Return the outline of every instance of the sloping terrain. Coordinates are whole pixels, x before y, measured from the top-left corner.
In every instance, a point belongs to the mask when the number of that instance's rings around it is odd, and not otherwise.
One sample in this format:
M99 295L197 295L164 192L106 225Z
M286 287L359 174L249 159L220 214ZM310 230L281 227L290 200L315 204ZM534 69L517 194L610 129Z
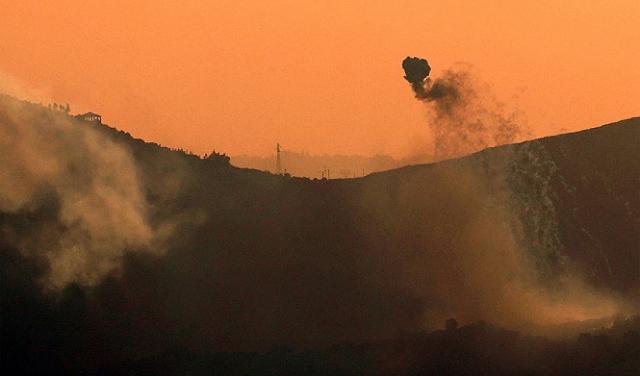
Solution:
M428 165L409 166L356 179L336 180L308 180L231 167L225 155L214 154L205 159L148 143L104 125L77 120L65 114L7 97L0 97L1 178L0 193L0 249L2 253L2 362L16 369L58 367L77 372L181 348L190 351L261 351L283 345L295 348L323 348L337 343L379 341L437 329L451 316L464 324L482 321L517 330L637 312L640 283L640 200L640 117L586 131L484 150L471 156Z
M555 164L566 186L553 188L557 192L554 200L563 243L570 257L580 264L586 275L593 284L635 294L640 293L640 239L639 235L640 216L640 118L634 118L591 130L569 135L545 138L540 141Z

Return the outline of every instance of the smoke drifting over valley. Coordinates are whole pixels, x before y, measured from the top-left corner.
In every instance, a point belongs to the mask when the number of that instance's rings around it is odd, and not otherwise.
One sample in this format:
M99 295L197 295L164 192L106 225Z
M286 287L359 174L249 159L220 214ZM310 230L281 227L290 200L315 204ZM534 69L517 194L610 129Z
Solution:
M420 169L406 170L401 179L388 181L382 177L373 177L362 194L370 200L362 207L382 209L366 216L384 222L371 226L380 229L395 228L398 232L386 233L378 254L387 268L397 264L393 285L399 285L419 302L424 323L431 328L449 317L455 317L467 323L484 319L514 328L522 328L522 324L533 323L544 326L574 320L612 315L620 309L617 300L584 284L581 275L570 268L565 249L561 241L549 189L558 177L546 175L551 160L537 160L527 166L516 161L540 157L542 145L532 143L509 147L473 156L464 160L452 160ZM385 197L391 190L395 199L393 204ZM376 234L374 244L380 241L380 234ZM393 223L385 223L388 217Z
M410 337L440 329L450 317L465 325L481 321L527 333L543 333L549 325L564 325L575 320L605 319L578 324L567 336L613 324L615 314L636 315L640 288L638 242L639 117L578 134L497 147L462 158L372 174L359 179L309 180L232 167L227 156L214 153L204 158L146 143L102 124L90 123L6 96L0 98L0 221L3 358L18 370L36 362L19 354L53 353L36 359L39 369L60 367L71 372L97 372L103 367L146 359L172 361L162 355L180 348L189 353L252 351L283 356L297 350ZM504 129L483 118L474 130L464 118L464 111L490 117L489 111L472 103L478 92L471 79L459 72L423 87L442 123L432 129L440 141L440 155L453 155L512 140L520 131L507 123ZM602 227L602 220L615 224L615 231ZM447 144L453 134L465 142ZM380 366L379 352L373 353L371 361ZM448 336L465 332L450 328ZM41 330L24 332L32 324Z
M502 103L497 100L488 84L482 83L474 73L470 65L459 64L447 70L439 77L433 79L429 77L431 68L425 59L407 57L402 64L405 74L405 79L409 81L417 99L430 104L430 112L429 125L434 137L436 161L464 155L494 146L508 144L523 138L526 134L526 129L517 111L509 112Z
M2 160L0 167L0 210L5 213L39 217L50 217L39 226L31 227L28 222L21 228L2 226L3 238L14 240L27 257L46 258L50 266L48 285L59 289L72 282L93 286L97 284L118 266L124 252L155 248L150 246L158 240L156 231L149 224L147 203L139 180L137 166L128 148L105 137L90 126L79 126L77 120L61 112L48 111L40 106L11 100L0 97L0 137Z

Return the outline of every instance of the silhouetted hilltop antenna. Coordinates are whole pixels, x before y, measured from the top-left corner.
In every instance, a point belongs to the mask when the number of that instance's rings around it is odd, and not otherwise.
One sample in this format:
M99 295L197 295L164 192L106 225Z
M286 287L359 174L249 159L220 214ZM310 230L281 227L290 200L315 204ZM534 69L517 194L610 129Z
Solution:
M276 174L279 175L283 175L283 173L281 163L281 153L280 155L281 148L278 142L276 148L277 153L276 160Z
M323 171L322 172L322 179L330 179L330 171L325 164Z

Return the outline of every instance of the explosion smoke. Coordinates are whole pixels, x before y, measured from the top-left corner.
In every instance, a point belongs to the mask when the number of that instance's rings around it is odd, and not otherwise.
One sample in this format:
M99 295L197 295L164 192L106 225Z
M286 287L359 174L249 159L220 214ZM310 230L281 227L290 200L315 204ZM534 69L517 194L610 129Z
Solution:
M433 80L428 77L431 69L426 59L407 57L403 62L405 77L410 83L417 99L430 104L431 116L429 124L434 137L436 160L461 156L489 147L511 143L523 135L524 129L517 112L506 113L504 104L499 102L492 93L488 85L482 84L472 73L470 66L459 64L448 70L441 76Z

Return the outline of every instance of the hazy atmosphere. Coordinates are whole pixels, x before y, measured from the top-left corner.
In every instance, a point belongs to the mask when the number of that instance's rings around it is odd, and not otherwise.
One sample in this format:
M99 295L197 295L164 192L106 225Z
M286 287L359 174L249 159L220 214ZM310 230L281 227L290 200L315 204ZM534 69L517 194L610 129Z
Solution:
M63 0L0 2L0 287L0 368L5 374L124 375L418 375L557 375L562 374L637 375L640 367L640 80L637 69L640 2L634 1L453 2L449 1L184 1L180 2Z
M485 369L491 358L490 374L502 374L511 367L543 375L598 366L598 370L637 370L640 352L638 206L640 118L633 118L578 133L493 148L462 158L390 170L355 179L308 179L232 167L224 154L212 154L204 158L148 143L98 122L4 95L0 99L0 135L3 162L0 166L0 254L1 258L2 365L20 375L28 370L63 371L72 374L120 374L134 371L170 374L184 367L200 372L236 374L283 374L317 372L324 374L410 374L418 370L457 369L456 375Z
M468 64L469 72L506 107L505 113L517 113L523 126L529 126L530 138L593 127L636 115L640 101L640 77L637 72L640 5L636 0L508 2L484 0L472 3L455 1L230 1L184 1L165 3L146 0L107 2L66 0L62 1L3 1L0 7L3 22L0 31L0 85L4 92L35 102L70 104L72 113L92 111L103 115L103 121L148 141L201 154L214 150L231 155L271 156L278 141L285 150L316 155L332 154L387 155L400 159L433 150L434 141L427 108L412 98L411 86L404 80L400 62L407 56L420 56L430 61L432 78L442 77L458 63Z

